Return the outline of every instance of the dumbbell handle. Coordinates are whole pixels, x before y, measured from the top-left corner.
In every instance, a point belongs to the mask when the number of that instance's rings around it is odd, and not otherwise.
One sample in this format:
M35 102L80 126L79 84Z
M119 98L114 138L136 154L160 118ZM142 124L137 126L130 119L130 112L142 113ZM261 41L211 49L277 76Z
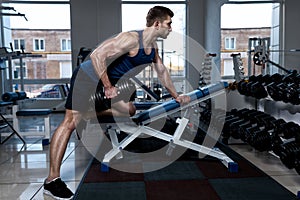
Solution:
M119 82L114 86L118 89L117 91L117 95L124 94L128 94L132 92L133 88L135 88L135 86L132 82L124 81L123 82ZM93 103L97 101L102 101L108 97L105 96L105 92L104 87L101 87L101 89L97 91L93 94L90 97L89 102Z

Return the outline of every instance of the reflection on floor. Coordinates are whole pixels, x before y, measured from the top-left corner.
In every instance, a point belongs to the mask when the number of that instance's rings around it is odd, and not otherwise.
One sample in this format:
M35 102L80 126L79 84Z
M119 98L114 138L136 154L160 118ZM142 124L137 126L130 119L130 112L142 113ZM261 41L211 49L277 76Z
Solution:
M27 143L24 147L22 143L18 138L13 138L0 146L0 199L25 199L23 200L34 199L39 200L52 198L43 195L42 190L43 182L48 173L49 163L49 146L42 147L42 137L27 137L25 139ZM251 148L246 145L233 145L232 148L252 162L295 194L300 190L300 176L293 170L289 170L283 165L279 159L267 153L260 153L254 152ZM75 192L93 156L88 152L82 142L75 138L75 134L73 134L66 151L63 161L61 172L62 179L67 183L71 190ZM51 118L51 130L54 131L63 118L63 114L53 114ZM30 121L25 124L34 124Z
M38 200L45 199L52 199L49 197L43 195L42 188L45 177L48 175L49 163L49 146L42 147L42 137L31 137L33 136L25 138L26 144L24 147L23 144L18 138L12 138L0 146L0 162L1 166L0 177L0 199L6 200L15 199L34 199ZM74 133L67 147L66 153L64 157L61 170L62 174L62 179L65 181L72 191L76 190L92 157L80 141L76 139ZM63 114L52 114L51 121L51 130L54 131L63 118ZM32 119L35 121L38 119ZM28 122L25 123L34 124Z

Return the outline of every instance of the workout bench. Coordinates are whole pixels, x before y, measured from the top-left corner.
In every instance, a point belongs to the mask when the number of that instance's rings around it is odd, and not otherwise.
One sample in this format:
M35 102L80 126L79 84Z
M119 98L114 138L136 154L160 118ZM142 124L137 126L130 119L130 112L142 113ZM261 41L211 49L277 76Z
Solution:
M50 123L50 116L52 111L49 109L25 109L19 110L19 106L18 105L14 105L12 109L13 121L13 126L14 128L20 135L25 136L33 135L36 136L45 136L45 138L43 140L43 145L45 145L49 144L50 136L50 130L51 132ZM20 131L20 125L19 121L21 118L25 118L26 117L32 117L30 118L36 117L43 118L43 122L44 122L42 129L43 130L31 131Z
M119 159L123 158L122 150L126 148L130 143L143 134L157 138L170 143L166 154L172 154L172 150L176 145L187 149L191 149L197 152L217 158L227 167L230 172L236 172L238 168L237 164L221 151L217 149L204 146L190 141L183 138L183 133L189 122L189 114L190 110L189 108L203 101L218 95L224 93L223 89L228 86L228 82L215 83L204 88L198 89L186 94L192 99L188 105L181 105L174 100L170 100L147 110L142 111L130 118L126 118L125 120L121 120L118 118L114 118L115 123L107 121L102 118L103 121L98 122L107 126L107 133L109 134L112 146L111 150L105 154L101 164L101 171L108 171L110 161L115 157ZM177 118L178 125L173 136L148 126L149 123L175 113L182 110L186 110L184 116L180 118ZM128 133L127 137L126 137L119 142L117 135L121 131Z

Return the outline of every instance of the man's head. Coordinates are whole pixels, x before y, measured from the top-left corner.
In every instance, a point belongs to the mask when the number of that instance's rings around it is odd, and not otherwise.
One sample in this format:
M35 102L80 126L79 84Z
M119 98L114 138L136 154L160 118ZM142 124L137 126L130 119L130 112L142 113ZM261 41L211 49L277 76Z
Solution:
M151 27L156 21L162 22L168 18L168 17L172 18L174 15L173 11L172 11L168 8L161 6L154 6L154 7L150 9L147 15L146 19L147 21L146 25L147 27Z
M169 34L172 30L171 23L172 25L172 21L171 19L174 15L174 13L168 8L161 6L156 6L150 9L146 18L147 20L147 27L152 27L156 30L157 36L158 37L162 37L160 38L166 39Z

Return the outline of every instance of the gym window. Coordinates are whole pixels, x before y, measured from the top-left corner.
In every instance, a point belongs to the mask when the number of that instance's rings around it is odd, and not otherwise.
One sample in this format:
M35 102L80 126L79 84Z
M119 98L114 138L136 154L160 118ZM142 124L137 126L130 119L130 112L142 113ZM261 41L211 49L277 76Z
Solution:
M221 32L222 36L221 53L221 72L225 72L220 76L227 76L229 79L233 77L234 73L231 69L234 65L233 59L230 55L233 53L240 53L244 67L243 71L245 76L250 76L253 72L252 67L253 63L251 57L254 56L250 53L254 48L254 47L259 45L259 40L250 40L250 38L270 38L270 48L277 49L279 48L281 35L280 31L282 28L280 23L282 14L281 1L274 0L264 1L231 0L230 0L221 7ZM279 54L272 54L273 61L279 61ZM269 69L268 65L264 70L266 73ZM231 38L235 37L235 41Z
M236 47L236 38L232 37L226 37L225 40L225 49L230 50L237 48Z
M70 44L70 29L71 25L70 20L70 0L4 0L0 2L2 6L10 7L14 9L18 15L14 15L2 16L2 38L4 47L9 47L11 42L15 50L20 52L23 41L20 40L23 39L26 46L25 53L31 53L38 56L28 57L24 56L22 59L23 65L23 81L20 76L21 72L13 72L18 70L15 63L18 59L13 60L11 69L7 68L7 71L1 71L5 74L4 85L0 90L8 91L12 90L13 86L18 83L19 85L19 89L26 92L28 97L33 97L36 95L35 91L40 91L43 85L55 83L65 83L69 82L72 71L68 70L72 67L72 57L69 42ZM11 78L9 74L15 74L20 78L17 79ZM60 62L65 62L69 64L63 64L63 70L61 67ZM65 44L62 45L62 40L65 39Z
M45 51L45 43L44 39L34 39L34 46L33 44L34 49L32 50L37 51Z
M69 39L61 39L61 51L71 51L71 40Z
M14 49L15 50L19 51L23 49L25 50L25 40L23 39L14 39L14 47L13 45Z

